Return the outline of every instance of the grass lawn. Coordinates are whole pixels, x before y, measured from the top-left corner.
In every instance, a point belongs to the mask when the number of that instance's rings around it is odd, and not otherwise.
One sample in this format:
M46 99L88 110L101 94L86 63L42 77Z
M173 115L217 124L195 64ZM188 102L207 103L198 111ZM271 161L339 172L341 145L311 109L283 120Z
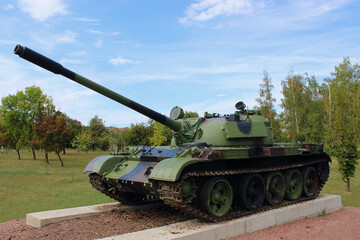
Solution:
M13 150L6 153L0 153L0 222L2 222L25 217L26 213L73 207L105 203L113 202L111 199L92 188L88 181L88 175L82 173L85 167L91 159L97 156L108 154L105 152L90 152L86 153L73 150L68 150L67 154L62 156L64 161L65 167L61 167L58 159L53 153L49 154L50 161L50 165L45 165L44 157L42 152L37 153L38 160L32 160L32 152L25 150L21 152L22 160L17 160L17 155ZM333 158L330 177L322 192L329 194L342 195L342 200L344 205L360 207L360 168L357 169L355 178L351 178L351 193L345 192L346 185L341 179L336 159Z
M351 192L350 193L346 192L346 183L342 181L340 171L339 173L338 167L338 163L335 157L332 157L333 162L330 165L331 170L330 171L330 176L322 192L323 193L338 195L341 195L342 199L343 205L349 206L360 207L360 164L357 165L356 173L354 178L351 178L350 183Z
M60 167L60 162L53 153L49 154L50 165L45 166L44 155L41 151L37 153L38 160L32 160L32 152L24 150L21 154L22 160L17 160L17 155L13 150L6 153L0 153L0 222L16 219L24 218L27 213L57 209L74 207L97 204L113 202L112 200L91 187L87 174L83 174L83 171L88 162L95 157L106 153L97 151L86 154L82 152L68 151L66 155L61 155L64 161L65 167Z

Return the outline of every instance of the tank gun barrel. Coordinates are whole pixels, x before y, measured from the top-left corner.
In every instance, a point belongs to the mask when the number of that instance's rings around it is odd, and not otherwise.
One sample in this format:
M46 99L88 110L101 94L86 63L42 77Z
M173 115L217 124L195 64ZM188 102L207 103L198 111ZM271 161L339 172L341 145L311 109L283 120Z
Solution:
M24 46L18 45L14 48L14 53L18 55L22 58L30 62L56 74L59 74L72 80L103 95L138 112L170 128L176 132L179 132L182 128L182 123L178 121L172 119L127 98L115 92L92 81L64 67L59 63L46 57L31 49Z

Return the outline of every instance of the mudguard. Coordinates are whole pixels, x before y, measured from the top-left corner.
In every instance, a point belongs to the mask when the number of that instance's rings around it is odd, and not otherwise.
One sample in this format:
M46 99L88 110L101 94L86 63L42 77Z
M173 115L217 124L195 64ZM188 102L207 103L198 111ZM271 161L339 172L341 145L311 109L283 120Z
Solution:
M195 158L171 158L160 161L155 167L154 167L148 179L155 180L174 182L178 179L183 169L187 166L200 162L202 160Z
M95 158L89 162L84 171L84 173L92 173L94 172L99 174L100 175L114 168L115 165L123 161L121 158L113 155L104 155Z

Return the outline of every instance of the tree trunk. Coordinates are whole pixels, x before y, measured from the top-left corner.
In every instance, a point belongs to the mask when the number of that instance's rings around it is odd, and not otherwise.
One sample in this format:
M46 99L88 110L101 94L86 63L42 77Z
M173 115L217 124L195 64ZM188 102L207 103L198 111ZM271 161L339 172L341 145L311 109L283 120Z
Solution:
M33 160L36 160L36 155L35 150L32 146L31 150L32 149L33 156Z
M48 153L45 149L44 151L45 155L45 160L47 164L49 164Z
M63 152L64 156L66 153L66 149L64 147Z
M347 187L346 192L351 192L350 185L350 178L346 178Z
M15 148L16 151L18 155L18 160L21 160L20 151L20 149Z
M61 166L64 167L64 165L59 153L58 151L57 154L57 155L61 163Z

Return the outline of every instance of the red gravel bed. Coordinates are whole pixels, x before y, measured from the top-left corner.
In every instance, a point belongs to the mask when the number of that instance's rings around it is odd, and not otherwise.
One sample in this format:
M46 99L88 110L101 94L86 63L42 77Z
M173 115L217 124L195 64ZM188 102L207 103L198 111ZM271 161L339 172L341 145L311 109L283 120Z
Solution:
M37 228L26 225L25 219L16 220L0 223L0 239L3 240L33 239L42 240L54 239L58 240L65 239L90 239L101 238L123 234L161 226L188 220L191 218L182 213L166 206L163 206L159 208L140 210L118 211L116 210L90 217L68 220L50 224L41 228Z

